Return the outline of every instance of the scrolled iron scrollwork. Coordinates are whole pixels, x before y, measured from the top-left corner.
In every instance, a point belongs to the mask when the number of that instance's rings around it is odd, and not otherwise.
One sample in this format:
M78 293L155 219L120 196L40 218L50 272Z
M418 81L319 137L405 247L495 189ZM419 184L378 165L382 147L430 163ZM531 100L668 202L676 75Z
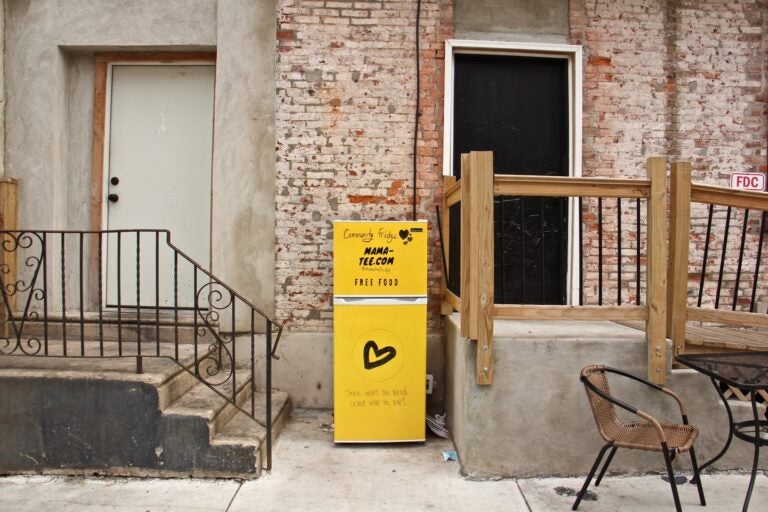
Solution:
M232 347L234 343L234 337L228 338L221 335L218 328L222 313L232 309L234 305L231 294L226 290L222 284L215 281L211 281L202 285L196 292L196 313L203 323L197 330L198 336L203 337L209 335L214 338L203 355L199 356L195 364L198 376L211 386L220 386L230 381L234 374L235 362ZM199 306L204 304L208 305L207 310Z
M0 314L0 331L3 335L0 339L0 353L7 355L13 354L22 355L38 355L44 345L39 338L34 336L25 339L23 329L27 321L39 320L39 312L32 308L35 304L45 300L45 289L37 285L41 266L45 264L45 244L42 234L34 232L4 232L0 247L3 252L11 255L18 254L23 258L23 267L28 277L20 277L14 274L15 268L5 261L0 266L0 287L3 299L2 310ZM22 254L21 251L35 251L29 255ZM35 248L35 243L39 243L39 249Z
M36 239L42 243L42 238L39 233L22 231L23 232L5 232L6 237L3 240L1 245L4 252L12 253L20 249L26 249L30 248Z

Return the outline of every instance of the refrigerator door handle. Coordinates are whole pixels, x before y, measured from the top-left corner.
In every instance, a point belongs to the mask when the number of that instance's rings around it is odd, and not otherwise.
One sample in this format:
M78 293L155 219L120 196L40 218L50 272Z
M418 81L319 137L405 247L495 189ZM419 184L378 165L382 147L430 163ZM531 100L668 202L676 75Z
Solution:
M423 296L407 297L409 296L357 296L353 297L347 296L334 296L334 303L338 305L414 305L427 304L427 298Z

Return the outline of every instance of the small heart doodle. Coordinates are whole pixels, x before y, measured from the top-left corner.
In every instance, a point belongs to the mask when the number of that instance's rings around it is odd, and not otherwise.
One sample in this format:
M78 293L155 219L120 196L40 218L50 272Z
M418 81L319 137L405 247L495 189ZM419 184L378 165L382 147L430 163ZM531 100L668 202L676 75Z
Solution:
M408 229L401 229L403 230L399 230L399 234L400 238L404 240L408 237L410 233Z
M391 346L386 346L379 348L377 344L374 340L368 340L364 346L363 351L363 358L364 368L367 370L373 369L383 365L395 358L397 352L395 348ZM373 352L374 359L371 361L371 352Z

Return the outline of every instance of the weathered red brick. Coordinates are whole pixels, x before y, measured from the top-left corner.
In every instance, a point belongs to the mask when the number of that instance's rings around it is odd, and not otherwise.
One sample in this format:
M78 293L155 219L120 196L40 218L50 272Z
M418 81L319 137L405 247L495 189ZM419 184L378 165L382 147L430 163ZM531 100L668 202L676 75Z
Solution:
M347 198L351 204L372 204L377 202L376 196L371 195L348 195Z
M590 56L588 60L588 65L595 66L611 66L611 58L607 57L595 56Z

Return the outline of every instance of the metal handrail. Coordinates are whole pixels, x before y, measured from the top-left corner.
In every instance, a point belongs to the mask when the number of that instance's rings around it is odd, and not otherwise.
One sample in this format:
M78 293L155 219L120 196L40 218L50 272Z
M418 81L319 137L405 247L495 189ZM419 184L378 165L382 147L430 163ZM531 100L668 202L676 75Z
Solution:
M266 428L266 469L272 469L271 359L278 359L276 353L283 326L172 243L170 231L161 229L128 229L95 231L59 230L26 230L0 231L0 355L95 358L114 357L136 357L137 373L143 372L143 357L164 357L172 360L234 406ZM256 419L256 335L264 333L264 359L265 420ZM192 365L179 350L186 344L179 330L192 327L191 342L194 353ZM104 325L116 324L117 340L112 344L104 341ZM172 328L172 343L161 340L161 326ZM98 333L86 335L87 325L98 325ZM238 340L248 342L248 350L238 352ZM184 313L192 315L191 326L181 318ZM241 399L250 393L250 408ZM116 319L104 314L110 310L116 311ZM91 343L89 336L97 337L97 346ZM127 317L125 312L134 312L135 317ZM77 262L71 263L73 252Z

